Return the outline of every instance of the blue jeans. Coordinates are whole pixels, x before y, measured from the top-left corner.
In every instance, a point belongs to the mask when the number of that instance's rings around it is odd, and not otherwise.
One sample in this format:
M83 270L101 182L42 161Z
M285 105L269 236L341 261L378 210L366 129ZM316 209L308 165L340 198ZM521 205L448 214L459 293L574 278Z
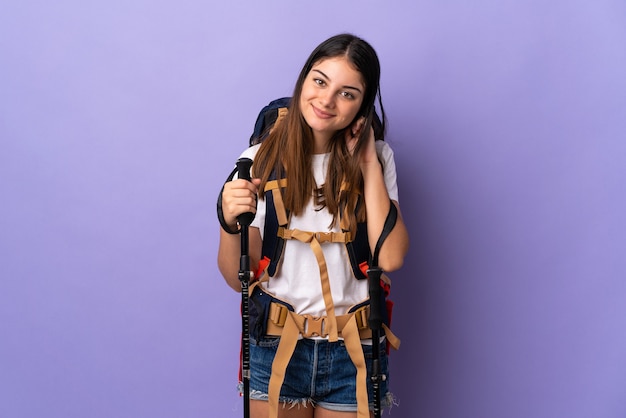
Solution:
M295 350L287 368L283 385L281 389L279 401L292 405L305 405L309 403L330 410L352 412L357 411L356 390L356 370L342 341L330 343L326 340L312 339L301 339L297 343ZM268 400L268 386L271 373L271 367L280 339L279 337L264 337L257 341L251 340L250 351L251 370L250 387L250 399L259 400ZM372 356L372 345L362 344L368 372L368 395L371 408L373 405L373 391L370 379ZM388 381L380 382L381 407L391 406L392 396L388 391ZM388 377L388 361L384 343L380 343L380 372Z

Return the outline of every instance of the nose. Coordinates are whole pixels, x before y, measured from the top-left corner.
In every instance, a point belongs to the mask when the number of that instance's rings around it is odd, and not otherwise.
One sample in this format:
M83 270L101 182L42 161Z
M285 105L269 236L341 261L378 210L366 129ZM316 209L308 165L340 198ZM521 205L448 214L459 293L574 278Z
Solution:
M319 98L320 104L326 108L333 108L335 103L335 96L331 91L327 90L322 90L319 95Z

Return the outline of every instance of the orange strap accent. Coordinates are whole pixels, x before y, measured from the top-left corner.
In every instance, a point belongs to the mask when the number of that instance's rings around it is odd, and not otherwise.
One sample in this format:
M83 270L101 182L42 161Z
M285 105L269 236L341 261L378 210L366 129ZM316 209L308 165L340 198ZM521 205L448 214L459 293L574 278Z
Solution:
M369 265L367 261L364 261L359 264L359 268L364 275L367 276L368 276L367 271L369 269Z
M263 275L263 273L271 261L269 257L265 256L259 261L257 269L254 276L254 279L257 280Z

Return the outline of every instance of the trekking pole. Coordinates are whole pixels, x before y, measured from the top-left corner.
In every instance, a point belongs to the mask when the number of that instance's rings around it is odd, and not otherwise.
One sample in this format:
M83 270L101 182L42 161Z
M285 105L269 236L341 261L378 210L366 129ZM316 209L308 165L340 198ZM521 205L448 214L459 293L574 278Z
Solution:
M383 270L377 267L377 263L371 262L374 266L367 270L369 281L370 311L368 323L371 330L372 346L372 363L371 378L374 396L374 418L381 418L380 383L386 379L386 376L382 375L380 369L380 331L382 326L381 307L380 299L381 297L380 280Z
M397 218L397 209L394 204L390 201L390 208L380 236L376 244L374 252L371 259L370 266L367 272L369 283L370 310L368 322L372 335L372 367L370 379L371 379L374 396L374 418L381 418L381 401L380 386L386 379L386 375L381 374L380 365L380 342L382 325L383 321L382 316L382 306L383 296L381 293L381 278L383 271L378 265L378 256L383 243L395 225Z
M240 214L237 218L240 225L241 243L241 250L239 276L238 276L241 283L242 309L242 375L244 406L244 418L250 418L250 343L249 320L249 285L252 275L250 268L248 228L254 218L254 214L251 212ZM240 158L237 162L238 179L239 178L251 181L250 170L252 164L252 160L247 158Z

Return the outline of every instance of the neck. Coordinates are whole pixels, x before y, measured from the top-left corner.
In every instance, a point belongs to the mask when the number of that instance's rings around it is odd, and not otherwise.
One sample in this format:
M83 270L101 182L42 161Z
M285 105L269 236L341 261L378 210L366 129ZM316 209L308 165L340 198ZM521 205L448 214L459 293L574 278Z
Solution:
M313 154L323 154L328 152L328 144L330 143L331 135L319 133L314 133L314 147Z

